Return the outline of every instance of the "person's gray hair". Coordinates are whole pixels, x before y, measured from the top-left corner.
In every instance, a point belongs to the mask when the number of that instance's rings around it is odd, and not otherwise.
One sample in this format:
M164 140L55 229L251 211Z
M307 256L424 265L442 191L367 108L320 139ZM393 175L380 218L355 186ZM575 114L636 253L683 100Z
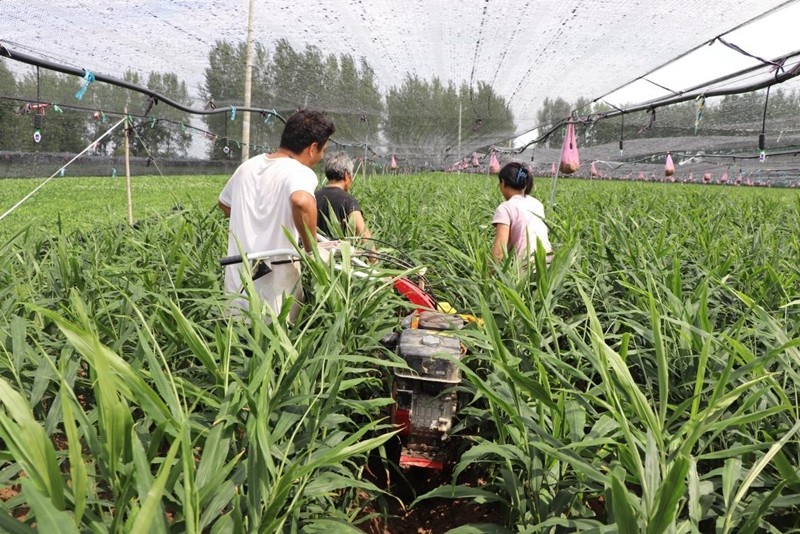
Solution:
M336 152L326 157L324 166L325 174L328 180L335 181L343 180L345 178L345 174L349 173L352 177L354 164L352 160L348 154L344 152Z

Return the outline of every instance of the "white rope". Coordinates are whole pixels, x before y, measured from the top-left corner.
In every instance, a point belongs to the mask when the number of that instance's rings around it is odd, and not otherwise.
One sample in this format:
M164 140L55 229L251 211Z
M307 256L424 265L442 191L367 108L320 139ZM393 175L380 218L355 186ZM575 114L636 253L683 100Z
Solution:
M174 187L171 181L167 180L166 177L158 165L156 159L152 154L144 140L138 133L135 128L132 128L133 133L140 142L159 174L162 179L162 183L166 184L170 194L172 195L172 199L177 202L181 199L176 192Z
M161 170L158 165L155 158L150 151L145 142L135 129L132 129L137 138L153 163L156 169L162 178L166 178Z
M557 180L560 169L560 159L559 164L555 166L555 171L553 175L549 203L549 210L552 211L555 203L555 197L557 184Z
M0 221L10 214L14 211L32 196L47 183L59 174L62 170L67 168L70 164L96 145L100 140L107 136L112 132L120 125L125 122L128 118L123 118L103 134L90 144L82 151L73 158L67 163L61 167L46 180L4 213L0 217Z

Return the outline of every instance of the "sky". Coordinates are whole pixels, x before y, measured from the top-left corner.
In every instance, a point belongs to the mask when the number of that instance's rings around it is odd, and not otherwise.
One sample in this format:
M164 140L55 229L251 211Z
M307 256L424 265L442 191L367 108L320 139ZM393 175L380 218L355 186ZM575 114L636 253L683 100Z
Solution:
M759 62L719 44L701 46L719 34L755 55L770 59L800 49L800 34L791 25L800 19L800 0L780 0L658 0L306 0L299 2L255 1L255 39L268 45L285 38L297 49L312 44L326 53L347 54L368 59L382 90L400 84L407 74L473 84L485 82L506 99L515 115L518 135L536 127L536 112L545 98L600 98L615 105L645 101L675 92ZM246 39L248 0L0 0L0 43L17 50L73 66L120 77L127 68L145 74L151 71L177 71L201 104L208 53L219 38L235 42ZM766 13L765 17L739 30L731 30ZM696 48L680 61L669 62Z

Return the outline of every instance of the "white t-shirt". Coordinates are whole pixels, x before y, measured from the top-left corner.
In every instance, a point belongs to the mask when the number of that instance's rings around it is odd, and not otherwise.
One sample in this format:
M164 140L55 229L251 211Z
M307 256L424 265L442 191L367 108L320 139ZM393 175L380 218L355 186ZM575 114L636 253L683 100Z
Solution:
M219 200L231 208L227 255L237 255L243 252L251 253L279 249L292 249L294 244L286 237L284 227L299 241L299 234L293 222L290 196L295 192L304 191L313 197L318 183L317 177L313 170L291 158L285 157L272 158L264 153L246 161L235 171L219 195ZM273 266L273 272L254 281L255 288L262 299L277 312L281 307L284 295L293 294L300 296L300 272L298 262ZM239 295L242 290L241 272L243 268L242 263L226 266L225 279L225 292ZM242 298L234 300L233 307L247 308L247 300Z
M544 221L544 207L538 199L527 195L516 195L499 205L493 217L492 224L504 224L509 226L508 250L514 252L521 257L527 254L531 256L536 252L536 238L540 240L546 253L551 253L552 249L548 234L548 229Z

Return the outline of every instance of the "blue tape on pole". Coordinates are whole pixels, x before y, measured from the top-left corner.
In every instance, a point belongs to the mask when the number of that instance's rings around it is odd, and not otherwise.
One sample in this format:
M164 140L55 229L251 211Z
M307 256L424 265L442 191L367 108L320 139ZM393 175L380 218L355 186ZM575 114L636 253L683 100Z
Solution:
M90 84L95 81L95 75L90 71L84 69L84 75L81 81L81 86L75 94L75 98L81 101L83 97Z

